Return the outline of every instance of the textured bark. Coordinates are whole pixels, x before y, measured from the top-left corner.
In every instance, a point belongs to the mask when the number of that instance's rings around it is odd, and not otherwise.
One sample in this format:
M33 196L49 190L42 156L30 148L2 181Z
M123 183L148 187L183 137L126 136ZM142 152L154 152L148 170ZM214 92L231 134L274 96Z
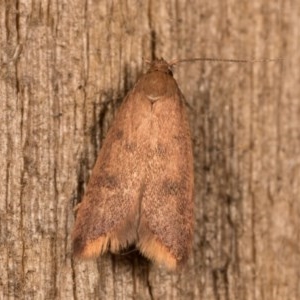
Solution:
M51 299L300 299L300 236L299 232L300 224L300 121L300 51L300 5L295 1L239 1L235 0L223 1L102 1L0 0L0 164L0 177L2 181L0 188L0 299ZM95 261L76 261L72 259L70 234L74 223L74 206L80 201L103 138L121 100L143 70L142 57L151 58L154 54L165 59L197 57L240 58L284 57L284 62L245 64L195 62L176 66L175 78L192 108L189 112L194 144L196 187L196 229L193 251L186 268L179 274L169 273L150 264L135 251L119 256L107 255Z

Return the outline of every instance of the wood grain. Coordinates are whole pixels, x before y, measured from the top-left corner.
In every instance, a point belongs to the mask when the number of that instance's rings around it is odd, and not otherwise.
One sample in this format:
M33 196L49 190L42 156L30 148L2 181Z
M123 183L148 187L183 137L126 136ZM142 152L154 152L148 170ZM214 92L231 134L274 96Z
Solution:
M0 174L3 183L0 188L0 298L71 299L299 299L299 247L300 209L299 196L300 162L299 115L300 81L299 24L300 6L294 1L176 1L97 1L0 1L0 139L1 143ZM231 64L221 63L200 63L182 64L176 67L175 74L176 80L191 107L189 114L193 137L196 175L196 231L192 256L186 269L180 274L170 274L161 269L151 266L135 252L120 256L106 256L96 261L81 263L74 262L71 257L71 232L74 221L74 207L81 198L100 147L120 100L124 97L143 70L142 58L152 59L153 54L166 59L206 56L221 58L266 58L283 57L284 63Z

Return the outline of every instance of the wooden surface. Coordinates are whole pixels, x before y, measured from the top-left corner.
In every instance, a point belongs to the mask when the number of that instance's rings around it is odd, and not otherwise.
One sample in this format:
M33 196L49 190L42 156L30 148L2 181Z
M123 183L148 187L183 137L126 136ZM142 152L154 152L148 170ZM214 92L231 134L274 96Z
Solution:
M295 1L240 1L234 0L224 1L103 1L60 1L0 0L0 177L2 181L0 188L0 299L7 299L267 299L300 299L300 294L300 199L300 83L300 4ZM186 268L179 274L171 274L149 263L134 251L118 256L107 255L95 261L76 261L72 259L70 235L74 221L74 207L81 199L98 151L120 101L146 67L141 58L151 59L154 54L165 59L203 57L232 58L284 58L284 62L245 64L198 62L179 64L175 69L175 77L191 108L189 112L194 144L196 187L196 228L193 251Z

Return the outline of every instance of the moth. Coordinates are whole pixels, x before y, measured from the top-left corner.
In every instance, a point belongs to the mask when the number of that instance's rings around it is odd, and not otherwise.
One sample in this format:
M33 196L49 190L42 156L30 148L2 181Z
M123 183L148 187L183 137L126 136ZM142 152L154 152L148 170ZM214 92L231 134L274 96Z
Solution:
M101 148L82 201L79 206L72 235L74 255L81 258L94 258L109 251L116 253L132 244L146 257L159 265L163 265L168 269L173 270L185 263L192 246L194 227L194 178L192 145L185 100L172 74L172 63L168 64L164 59L156 59L150 65L148 72L141 76L133 88L124 99L109 130Z

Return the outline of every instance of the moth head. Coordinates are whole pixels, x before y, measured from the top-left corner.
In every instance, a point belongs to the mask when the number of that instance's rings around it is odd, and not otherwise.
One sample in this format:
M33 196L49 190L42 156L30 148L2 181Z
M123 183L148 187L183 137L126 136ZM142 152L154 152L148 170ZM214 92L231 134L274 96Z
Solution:
M153 61L147 60L145 60L145 61L150 67L147 73L157 71L166 73L172 76L173 75L173 71L172 68L176 63L177 61L174 60L169 63L164 59L162 58L158 59L154 59Z

